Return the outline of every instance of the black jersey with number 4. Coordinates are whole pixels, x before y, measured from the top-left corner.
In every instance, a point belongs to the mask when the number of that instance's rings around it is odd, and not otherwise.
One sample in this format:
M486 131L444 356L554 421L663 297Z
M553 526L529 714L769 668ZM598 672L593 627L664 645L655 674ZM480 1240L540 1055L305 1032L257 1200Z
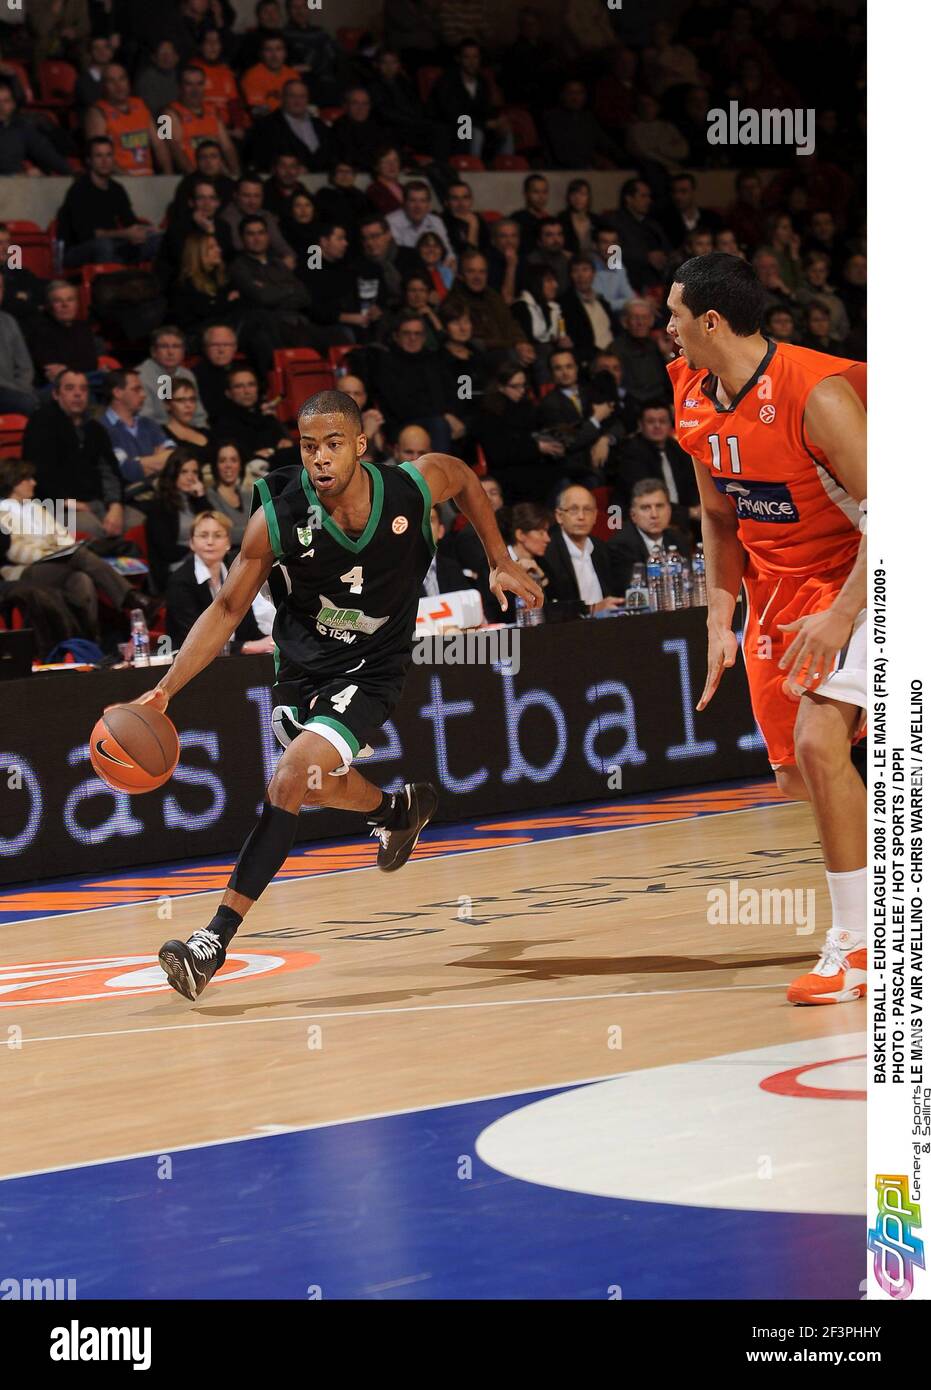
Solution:
M371 513L363 532L355 538L345 534L324 509L302 465L275 470L255 485L252 510L263 508L276 564L269 579L277 610L273 634L282 661L322 678L352 669L379 677L403 673L410 663L421 584L435 550L430 524L431 496L428 485L413 464L389 465L362 463L371 484Z

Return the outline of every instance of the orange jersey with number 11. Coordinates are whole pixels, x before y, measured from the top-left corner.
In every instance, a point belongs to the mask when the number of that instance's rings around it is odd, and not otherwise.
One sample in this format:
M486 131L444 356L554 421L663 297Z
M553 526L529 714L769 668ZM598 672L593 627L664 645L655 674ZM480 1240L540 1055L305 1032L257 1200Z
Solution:
M738 535L750 558L750 572L762 577L824 575L850 571L860 544L858 505L832 473L829 459L806 438L804 415L809 394L824 378L842 375L864 399L865 369L860 363L788 344L771 342L756 372L728 408L715 400L715 381L705 370L691 369L683 355L668 366L675 397L675 432L680 445L709 472L716 487L733 502L738 522Z

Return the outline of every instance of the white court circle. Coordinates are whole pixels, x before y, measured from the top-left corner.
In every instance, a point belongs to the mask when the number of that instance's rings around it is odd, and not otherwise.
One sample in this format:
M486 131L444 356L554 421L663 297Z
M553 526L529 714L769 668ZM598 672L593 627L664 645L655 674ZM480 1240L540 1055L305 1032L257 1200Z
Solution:
M480 1133L474 1151L485 1164L524 1182L617 1199L725 1209L862 1215L865 1211L865 1105L856 1101L779 1094L762 1090L759 1083L779 1073L821 1062L832 1062L800 1078L811 1086L856 1092L866 1089L864 1060L840 1060L865 1051L864 1035L855 1033L776 1046L697 1061L641 1070L548 1097L504 1115Z

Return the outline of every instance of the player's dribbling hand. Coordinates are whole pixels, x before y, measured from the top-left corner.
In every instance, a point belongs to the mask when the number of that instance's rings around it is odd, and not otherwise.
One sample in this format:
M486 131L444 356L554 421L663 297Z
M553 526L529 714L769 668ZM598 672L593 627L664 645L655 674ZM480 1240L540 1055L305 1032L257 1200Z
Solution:
M166 712L169 701L169 696L160 686L156 686L145 692L132 703L145 704L152 704L162 713Z
M730 628L709 630L706 685L695 709L700 712L708 705L717 688L724 670L733 667L736 661L737 643L736 636Z
M507 610L506 590L511 592L524 601L528 608L535 609L543 605L543 591L518 563L508 558L491 571L489 579L490 589L499 602L502 612Z
M800 697L806 690L814 690L832 669L837 655L849 640L853 624L847 617L831 608L807 616L786 624L777 624L782 632L797 634L779 662L779 670L789 670L783 687L787 695Z

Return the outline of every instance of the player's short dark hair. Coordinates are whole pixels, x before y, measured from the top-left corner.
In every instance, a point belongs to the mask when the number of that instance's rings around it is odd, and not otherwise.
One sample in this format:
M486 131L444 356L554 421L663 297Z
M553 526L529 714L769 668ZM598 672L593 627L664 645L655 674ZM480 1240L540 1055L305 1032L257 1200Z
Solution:
M363 429L361 413L357 404L347 393L337 390L325 390L316 393L305 401L298 414L298 426L304 417L335 413L346 421L352 433L361 434Z
M718 312L737 336L749 336L760 330L767 295L752 266L740 257L725 252L712 252L706 255L689 258L675 273L675 281L683 286L682 302L695 318L712 309Z
M661 491L669 501L669 493L667 485L661 478L645 478L636 482L631 489L631 503L643 496Z

